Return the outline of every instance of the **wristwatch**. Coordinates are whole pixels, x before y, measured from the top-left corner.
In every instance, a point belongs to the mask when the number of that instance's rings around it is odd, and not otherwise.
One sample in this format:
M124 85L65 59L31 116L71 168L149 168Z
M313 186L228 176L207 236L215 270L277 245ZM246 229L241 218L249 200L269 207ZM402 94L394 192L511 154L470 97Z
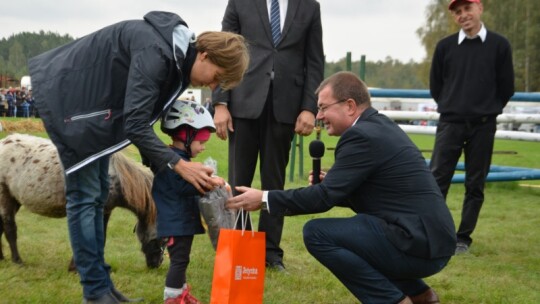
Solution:
M176 163L172 162L168 162L167 164L168 168L174 171L174 166L175 168Z

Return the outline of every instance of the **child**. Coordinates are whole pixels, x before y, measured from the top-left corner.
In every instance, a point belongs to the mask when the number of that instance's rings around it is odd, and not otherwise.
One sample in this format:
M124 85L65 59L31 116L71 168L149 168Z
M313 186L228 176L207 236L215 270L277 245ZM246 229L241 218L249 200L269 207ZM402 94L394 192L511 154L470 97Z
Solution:
M165 239L170 259L170 265L165 282L164 297L164 304L199 304L200 302L190 293L190 289L186 282L186 270L189 264L191 247L195 234L201 234L205 232L201 222L198 204L200 194L193 185L187 182L172 170L167 169L157 173L154 179L152 191L157 210L157 224L158 236ZM196 156L205 149L205 144L216 129L209 111L196 102L177 100L163 117L161 127L162 131L172 137L171 149L181 156L183 160L187 161Z

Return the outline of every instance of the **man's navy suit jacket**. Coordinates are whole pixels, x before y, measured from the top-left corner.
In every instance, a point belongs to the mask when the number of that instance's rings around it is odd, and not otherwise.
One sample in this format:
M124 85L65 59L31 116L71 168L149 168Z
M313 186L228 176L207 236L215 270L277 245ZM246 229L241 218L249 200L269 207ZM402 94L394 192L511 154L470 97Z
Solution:
M357 213L369 214L380 219L387 237L397 248L410 255L422 258L436 258L454 255L456 241L454 223L448 208L435 180L419 150L404 132L392 121L372 108L367 108L362 114L356 123L342 134L335 150L335 162L321 183L301 189L269 191L268 199L271 213L288 215L317 213L324 212L335 206L348 206Z

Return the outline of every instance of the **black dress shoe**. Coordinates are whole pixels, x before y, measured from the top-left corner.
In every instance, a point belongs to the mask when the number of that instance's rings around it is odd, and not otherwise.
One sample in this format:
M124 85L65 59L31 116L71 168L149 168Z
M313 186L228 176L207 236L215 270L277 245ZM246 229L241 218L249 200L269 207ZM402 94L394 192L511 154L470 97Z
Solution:
M467 244L460 242L458 242L456 246L455 255L458 255L467 253L469 250L469 246Z
M286 270L285 266L284 265L281 261L277 261L273 262L267 262L266 264L266 268L270 270L273 270L281 272L285 272Z
M125 296L119 291L115 288L113 287L111 294L120 302L141 302L145 299L141 298L137 298L131 299Z

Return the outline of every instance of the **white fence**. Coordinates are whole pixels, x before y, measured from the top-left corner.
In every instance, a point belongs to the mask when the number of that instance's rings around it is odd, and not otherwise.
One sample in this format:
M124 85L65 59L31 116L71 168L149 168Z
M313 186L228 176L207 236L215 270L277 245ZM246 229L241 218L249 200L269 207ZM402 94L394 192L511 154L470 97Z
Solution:
M433 101L428 90L385 89L370 89L370 93L373 98L373 102L379 101L379 98L391 98L389 102L404 99L423 99ZM408 111L402 111L383 110L379 111L395 121L438 121L440 115L436 112ZM497 117L497 123L517 123L540 124L540 114L518 113L503 113ZM540 142L540 133L536 133L517 131L497 130L496 134L496 138L503 139L518 140ZM516 92L509 102L509 105L515 102L540 102L540 93ZM432 126L408 125L399 125L406 133L423 134L435 134L436 127Z
M437 121L439 117L439 113L433 112L397 111L379 111L383 114L396 121L405 120L422 120ZM499 139L505 139L540 142L540 133L535 133L516 131L497 130L495 137ZM497 123L533 123L540 124L540 114L502 114L497 117ZM436 126L405 125L399 125L406 133L419 134L429 134L434 135L436 131Z

